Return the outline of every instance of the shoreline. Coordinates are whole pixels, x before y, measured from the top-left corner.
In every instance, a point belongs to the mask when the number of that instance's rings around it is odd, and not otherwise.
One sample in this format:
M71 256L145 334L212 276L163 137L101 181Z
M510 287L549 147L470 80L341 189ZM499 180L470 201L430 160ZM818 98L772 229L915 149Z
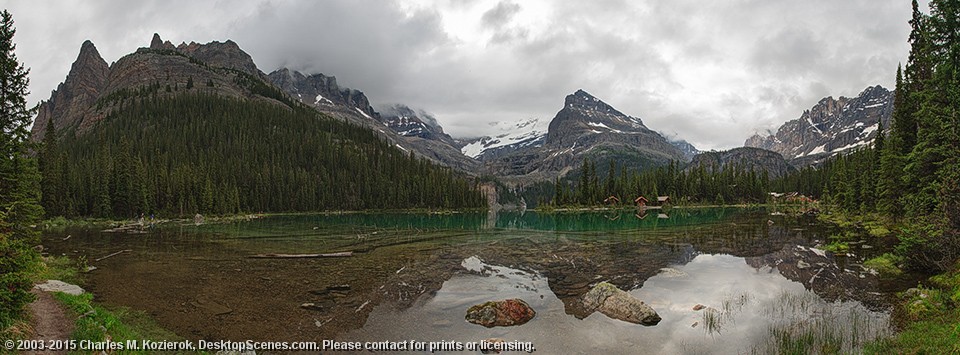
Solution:
M623 211L638 210L636 206L596 206L592 207L540 207L528 209L513 208L509 209L498 209L478 208L449 210L444 208L440 210L419 208L403 209L334 210L290 212L273 212L255 213L249 212L224 215L201 215L203 219L202 224L227 223L237 221L246 221L268 217L287 216L303 216L316 215L321 216L375 214L408 214L451 215L469 213L507 212L528 211L545 214L558 213ZM59 216L45 219L36 226L45 230L63 229L71 227L88 227L121 228L141 225L140 221L136 218L124 219L83 217L79 218L69 218ZM794 207L801 208L806 206L785 205L764 203L765 204L688 205L647 206L645 210L662 210L666 211L688 209L725 208L751 208ZM142 226L174 223L195 224L194 218L183 216L178 216L171 218L156 218L152 220L144 220Z

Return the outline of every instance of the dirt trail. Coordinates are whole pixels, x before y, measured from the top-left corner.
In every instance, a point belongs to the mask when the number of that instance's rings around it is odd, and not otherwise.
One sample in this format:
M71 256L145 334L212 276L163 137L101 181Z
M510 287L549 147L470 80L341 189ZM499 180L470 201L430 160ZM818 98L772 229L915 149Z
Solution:
M32 291L38 298L28 306L31 317L31 325L33 329L31 340L44 340L49 344L49 340L68 340L74 329L74 320L69 316L67 311L50 293L35 289ZM21 354L67 354L67 351L26 351Z

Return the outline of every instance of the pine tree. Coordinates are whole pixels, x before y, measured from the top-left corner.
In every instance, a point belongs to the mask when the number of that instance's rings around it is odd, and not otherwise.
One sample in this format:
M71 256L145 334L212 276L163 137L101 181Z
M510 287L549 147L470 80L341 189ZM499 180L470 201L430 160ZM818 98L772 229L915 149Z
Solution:
M57 134L53 122L48 122L46 127L41 150L39 156L39 168L41 173L42 185L42 204L48 216L63 215L63 191L61 191L63 174L61 165L62 161L57 146Z
M608 172L604 182L605 188L604 195L611 196L616 195L616 179L615 181L616 176L615 171L616 173L616 163L613 159L609 163Z
M29 166L32 164L27 157L28 141L28 127L37 108L27 109L26 97L28 96L29 72L18 60L14 52L16 46L13 41L15 30L12 15L5 9L0 15L0 212L5 212L7 221L16 228L31 223L36 218L28 213L34 209L22 203L30 203L19 198L29 198L39 192L23 191L23 179L29 178Z
M904 187L902 182L904 173L903 169L906 163L906 154L909 150L906 146L906 136L915 128L910 110L909 88L904 80L901 67L898 66L896 77L896 85L894 97L894 112L892 116L891 132L888 140L883 142L882 147L877 147L880 154L880 171L878 185L878 210L890 216L898 216L902 210L900 200L903 195Z
M956 125L959 98L957 94L958 78L958 67L960 63L960 37L958 26L958 7L955 1L940 0L930 2L931 15L923 20L926 38L919 57L924 59L922 70L930 70L933 74L926 74L918 85L919 91L912 98L921 106L914 116L917 124L917 143L912 149L907 158L906 173L912 186L916 186L916 193L912 195L907 206L910 213L917 216L927 215L940 205L940 196L944 175L944 163L950 155L955 155L957 151L952 148L957 145Z
M22 314L23 307L34 299L31 293L32 283L27 271L37 258L37 253L28 247L37 239L35 228L30 227L39 221L43 213L40 203L40 177L35 159L28 155L28 127L35 109L27 109L26 102L28 91L28 70L17 60L13 38L16 32L11 14L5 10L0 15L0 301L0 330L5 329Z

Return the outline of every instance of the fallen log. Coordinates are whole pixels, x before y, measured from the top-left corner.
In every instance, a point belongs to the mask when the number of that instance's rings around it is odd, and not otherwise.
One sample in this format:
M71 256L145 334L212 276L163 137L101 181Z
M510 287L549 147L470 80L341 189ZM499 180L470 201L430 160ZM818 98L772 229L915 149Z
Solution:
M122 250L108 255L94 260L96 261L97 262L98 262L117 255L127 252L131 252L133 250L128 250Z
M259 254L248 256L251 258L284 259L293 258L320 258L343 257L351 257L354 252L339 252L335 253L311 254L276 254L272 253L266 254Z

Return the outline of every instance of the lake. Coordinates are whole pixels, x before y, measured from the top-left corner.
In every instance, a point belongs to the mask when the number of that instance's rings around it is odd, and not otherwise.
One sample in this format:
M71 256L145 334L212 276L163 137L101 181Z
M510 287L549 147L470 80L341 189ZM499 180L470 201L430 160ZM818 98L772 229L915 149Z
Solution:
M530 345L542 354L731 353L766 353L808 347L851 352L868 340L891 333L890 310L896 293L910 284L886 280L860 265L867 258L889 251L889 246L871 238L854 244L849 255L841 256L817 248L837 232L809 217L775 213L763 208L676 208L669 210L535 213L523 212L432 214L380 213L281 215L222 224L161 224L142 233L115 233L78 227L44 235L45 246L53 254L81 258L98 268L87 275L87 287L101 303L146 311L163 326L191 340L322 341L364 342L403 341L469 343L491 338ZM605 280L652 306L663 320L655 326L635 325L586 310L580 299L592 286ZM487 328L464 321L466 309L475 304L511 298L524 299L538 314L529 322L520 326ZM249 256L266 253L329 253L351 251L351 257L303 259L258 259ZM124 250L129 251L101 260L96 259Z

